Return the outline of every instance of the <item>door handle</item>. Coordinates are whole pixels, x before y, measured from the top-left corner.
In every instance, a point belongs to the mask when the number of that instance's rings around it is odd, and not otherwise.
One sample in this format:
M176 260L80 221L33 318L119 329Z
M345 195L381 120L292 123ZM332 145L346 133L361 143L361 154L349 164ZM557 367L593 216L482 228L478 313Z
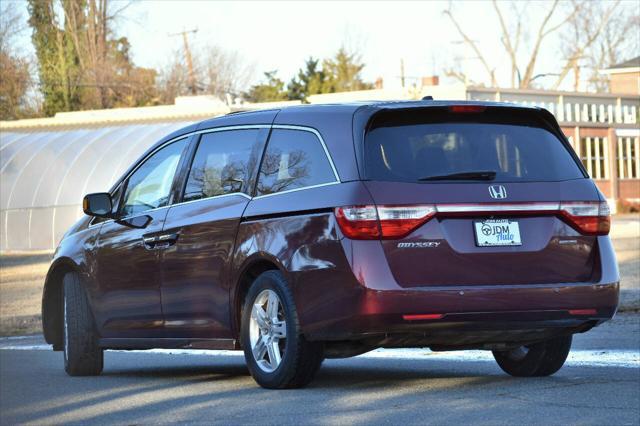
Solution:
M155 250L165 249L175 244L177 241L179 234L177 233L172 233L170 234L163 234L152 236L143 236L142 240L145 248L149 250Z
M157 238L158 242L166 243L175 244L178 238L179 234L177 233L173 233L169 234L163 234L158 236Z
M157 241L157 237L145 237L143 236L142 238L143 244L146 249L151 250L155 248L155 245Z

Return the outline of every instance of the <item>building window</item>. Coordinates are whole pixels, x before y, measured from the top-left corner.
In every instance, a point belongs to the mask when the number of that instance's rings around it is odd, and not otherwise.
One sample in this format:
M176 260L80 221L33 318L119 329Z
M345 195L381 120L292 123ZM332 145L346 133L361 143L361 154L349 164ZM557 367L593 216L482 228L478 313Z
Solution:
M620 179L636 179L640 178L640 138L636 137L618 137L617 142L617 154L618 174Z
M580 140L580 154L581 160L588 172L591 178L596 179L609 179L608 148L608 143L607 138L595 137L582 137Z

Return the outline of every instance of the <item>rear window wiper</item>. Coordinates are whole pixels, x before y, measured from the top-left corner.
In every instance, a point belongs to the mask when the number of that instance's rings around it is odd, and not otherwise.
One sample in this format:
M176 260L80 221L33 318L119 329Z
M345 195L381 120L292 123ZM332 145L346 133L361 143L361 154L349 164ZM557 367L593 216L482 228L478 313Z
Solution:
M487 180L487 181L495 179L496 173L495 171L470 171L468 172L463 172L440 175L429 176L417 179L420 181L426 181L449 180Z

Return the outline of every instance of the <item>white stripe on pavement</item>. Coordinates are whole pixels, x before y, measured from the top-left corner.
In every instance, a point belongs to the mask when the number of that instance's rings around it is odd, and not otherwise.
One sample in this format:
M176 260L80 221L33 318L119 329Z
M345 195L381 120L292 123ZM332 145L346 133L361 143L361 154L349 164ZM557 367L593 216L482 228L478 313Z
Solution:
M433 352L426 349L378 349L359 356L359 358L372 359L425 360L456 362L495 362L490 351L475 350L442 352ZM615 350L572 350L569 355L566 364L570 366L640 368L640 350ZM217 350L158 349L140 350L129 351L115 350L110 352L145 353L172 355L207 356L233 356L238 357L243 356L243 352L239 351ZM5 339L0 339L0 350L51 350L51 345L41 344L2 344Z

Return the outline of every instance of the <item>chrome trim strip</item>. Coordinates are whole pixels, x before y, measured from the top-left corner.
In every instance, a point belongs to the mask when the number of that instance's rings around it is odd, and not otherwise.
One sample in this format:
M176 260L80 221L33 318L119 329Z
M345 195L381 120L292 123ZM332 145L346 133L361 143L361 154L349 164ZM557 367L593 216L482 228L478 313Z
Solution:
M198 134L211 133L225 131L233 130L256 129L261 129L265 128L267 129L272 127L271 125L267 125L261 124L263 125L242 125L226 126L199 130L189 133L189 135Z
M333 181L335 182L331 182L314 185L283 191L253 197L254 200L279 195L311 189L339 184L342 182L337 181Z
M249 201L253 198L248 195L244 193L240 192L233 192L235 193L224 194L193 200L185 201L177 203L172 204L171 207L179 206L182 205L195 203L207 200L211 200L216 199L233 196L241 196L247 198Z
M491 212L498 211L502 212L535 211L560 211L560 202L552 202L550 203L532 203L510 204L465 204L467 205L444 204L436 205L436 211L439 213L450 213L473 212Z

